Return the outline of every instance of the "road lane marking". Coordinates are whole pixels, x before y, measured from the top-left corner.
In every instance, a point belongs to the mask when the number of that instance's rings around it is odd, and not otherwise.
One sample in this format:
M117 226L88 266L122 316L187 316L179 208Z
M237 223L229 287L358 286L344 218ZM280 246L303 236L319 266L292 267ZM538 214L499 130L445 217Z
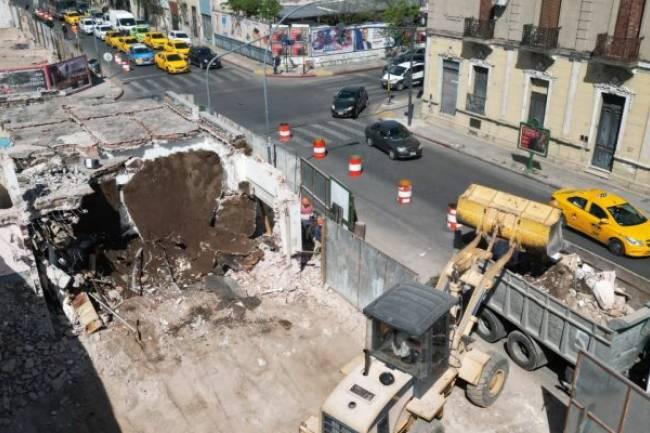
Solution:
M324 132L326 136L331 136L337 138L337 139L346 141L351 139L352 137L349 136L337 131L322 125L318 124L312 124L308 125L304 125L303 128L316 129Z
M338 128L342 129L347 132L355 135L361 137L365 137L365 125L355 124L354 127L343 122L339 121L331 121L327 123L333 128ZM345 118L340 120L346 120Z
M161 77L161 76L160 72L156 74L152 74L134 77L129 78L125 78L121 81L124 83L128 83L140 80L144 80L150 78L154 78Z
M309 139L308 135L303 131L299 130L301 129L294 128L292 134L290 141L286 144L290 145L296 143L303 147L308 148L312 148L312 142L313 138Z
M151 90L146 86L140 82L138 81L131 81L133 82L129 82L129 84L128 88L135 91L140 94L145 93L149 93Z

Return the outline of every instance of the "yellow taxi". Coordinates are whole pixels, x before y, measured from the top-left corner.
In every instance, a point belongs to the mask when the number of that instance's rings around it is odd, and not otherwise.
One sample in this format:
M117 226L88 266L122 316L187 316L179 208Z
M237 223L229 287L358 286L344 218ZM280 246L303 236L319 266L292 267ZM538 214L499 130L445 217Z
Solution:
M169 40L160 32L147 32L144 37L143 43L152 49L156 50L158 49L162 49Z
M553 192L551 204L562 211L564 225L589 236L606 245L613 254L640 257L650 256L650 223L644 215L623 198L600 189L590 189L586 190L574 189L561 189Z
M105 43L109 46L115 48L119 38L124 37L123 33L119 31L107 31L106 34L105 39Z
M190 69L188 63L183 56L178 53L172 52L166 52L162 51L155 54L154 61L157 67L171 74L178 73L188 72Z
M64 13L64 22L70 25L74 25L78 24L82 16L79 12L75 11L69 11Z
M165 44L163 48L164 51L172 53L178 53L185 57L189 55L190 50L190 46L186 42L177 40L168 40Z
M128 53L129 50L131 45L138 43L137 38L136 38L132 36L125 36L118 38L116 44L116 49L121 52Z

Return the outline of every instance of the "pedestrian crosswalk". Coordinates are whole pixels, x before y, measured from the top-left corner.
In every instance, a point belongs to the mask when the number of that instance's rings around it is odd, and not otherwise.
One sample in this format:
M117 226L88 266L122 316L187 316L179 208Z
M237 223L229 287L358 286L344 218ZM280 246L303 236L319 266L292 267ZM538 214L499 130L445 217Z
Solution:
M179 91L200 88L205 85L205 70L194 69L190 74L181 74L173 76L162 73L155 73L138 76L127 77L122 81L126 90L139 96L162 93L168 90ZM250 79L252 74L237 68L227 68L229 69L212 70L209 75L210 85L222 85Z
M325 122L297 126L292 129L292 136L288 144L293 144L308 148L312 147L312 143L315 138L324 138L326 142L335 145L348 144L354 142L365 142L365 128L376 120L371 117L361 117L357 119L335 119Z

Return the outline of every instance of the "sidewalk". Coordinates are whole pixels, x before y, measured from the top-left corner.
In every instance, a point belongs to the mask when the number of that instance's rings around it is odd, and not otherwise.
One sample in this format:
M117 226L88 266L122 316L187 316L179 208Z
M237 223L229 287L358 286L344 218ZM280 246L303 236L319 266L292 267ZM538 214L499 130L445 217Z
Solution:
M280 74L273 74L273 67L269 64L266 69L266 73L268 77L279 78L304 78L325 77L365 71L381 68L386 64L382 59L368 63L343 65L312 69L308 70L303 74L302 65L297 65L293 70L285 71L285 66L283 65L279 68ZM233 53L224 57L221 62L232 64L261 76L264 75L264 68L262 63L242 55ZM222 54L226 51L213 45L209 45L212 50L218 54Z
M553 188L573 187L578 188L600 188L612 192L625 198L648 215L650 215L650 195L632 191L623 185L613 181L609 181L583 171L577 171L574 166L564 166L537 156L534 160L534 169L530 172L526 172L526 165L529 154L516 148L514 144L504 143L492 143L478 137L466 135L459 131L448 127L438 125L420 118L414 118L410 129L416 136L430 141L492 164L534 179ZM400 114L394 118L407 125L406 116Z

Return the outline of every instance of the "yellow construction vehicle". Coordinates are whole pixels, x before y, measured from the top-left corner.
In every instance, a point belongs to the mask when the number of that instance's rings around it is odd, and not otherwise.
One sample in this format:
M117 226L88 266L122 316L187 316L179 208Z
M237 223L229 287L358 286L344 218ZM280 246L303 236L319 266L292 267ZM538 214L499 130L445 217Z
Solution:
M544 254L555 255L561 247L560 211L555 208L478 185L471 185L460 197L456 208L459 221L476 229L476 237L449 261L440 276L436 289L416 283L399 284L370 303L362 312L368 317L365 354L342 369L346 376L325 401L318 417L312 416L300 425L299 433L442 433L443 429L440 419L444 405L458 379L466 383L466 395L471 402L482 407L490 406L501 393L509 372L508 361L500 354L483 352L472 347L469 336L476 321L478 310L495 281L516 250L541 250ZM497 258L494 253L496 242L506 242L508 246Z

